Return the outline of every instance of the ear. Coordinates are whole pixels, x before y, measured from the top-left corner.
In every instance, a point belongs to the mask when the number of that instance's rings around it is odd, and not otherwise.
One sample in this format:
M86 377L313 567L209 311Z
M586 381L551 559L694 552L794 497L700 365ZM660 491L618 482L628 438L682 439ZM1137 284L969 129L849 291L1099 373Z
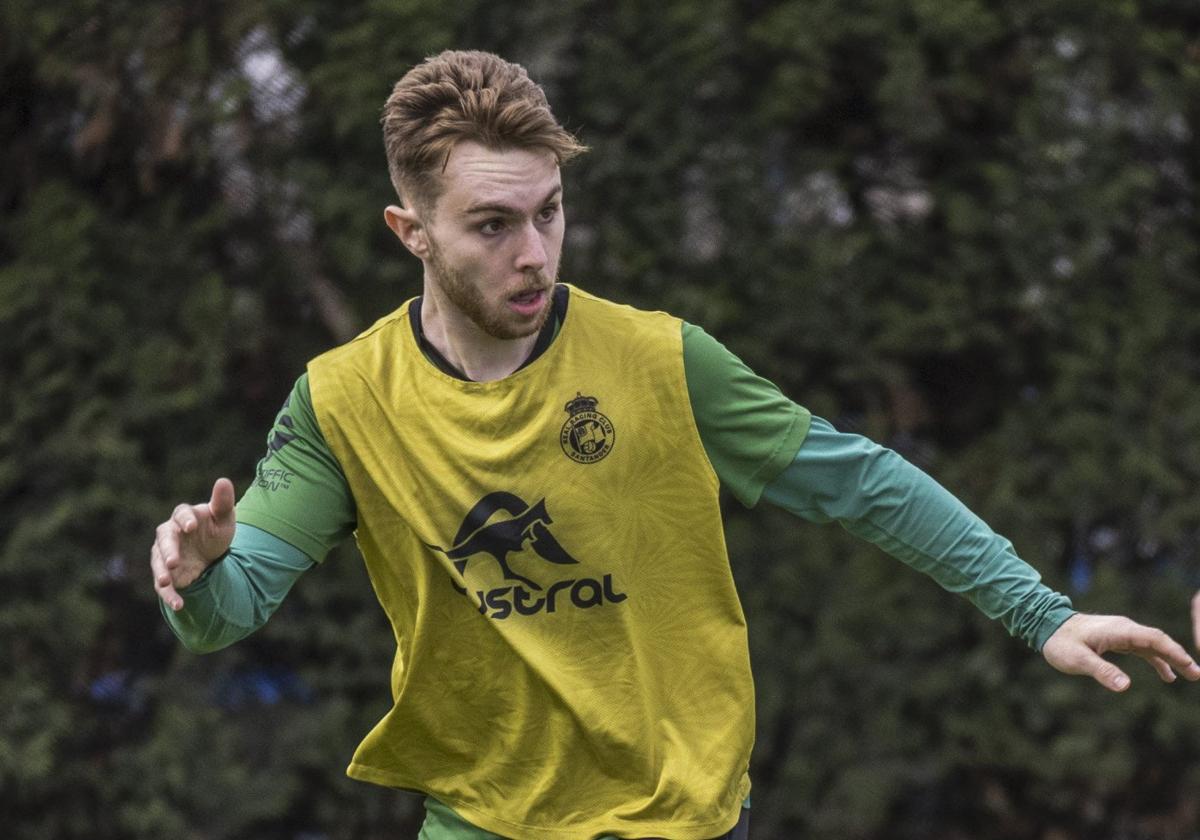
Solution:
M384 212L385 222L410 252L421 259L425 259L429 252L429 242L424 223L415 211L395 205L389 205Z

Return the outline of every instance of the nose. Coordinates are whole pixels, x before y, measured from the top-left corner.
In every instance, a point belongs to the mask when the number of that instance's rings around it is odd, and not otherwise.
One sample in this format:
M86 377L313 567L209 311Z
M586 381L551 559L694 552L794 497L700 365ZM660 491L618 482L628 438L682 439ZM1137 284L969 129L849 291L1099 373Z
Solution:
M519 272L538 271L544 269L548 261L545 243L542 234L533 223L528 223L523 228L519 241L515 261L515 267Z

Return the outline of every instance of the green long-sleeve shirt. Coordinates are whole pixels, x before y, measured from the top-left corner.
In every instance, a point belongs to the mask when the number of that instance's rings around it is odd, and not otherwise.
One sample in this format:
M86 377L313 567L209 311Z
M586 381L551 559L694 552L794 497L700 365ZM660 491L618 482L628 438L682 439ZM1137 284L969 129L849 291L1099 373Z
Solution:
M812 417L697 326L683 326L685 370L690 399L706 453L723 485L745 504L753 506L761 497L811 522L836 522L930 577L947 590L962 594L990 617L1000 619L1008 631L1037 650L1072 612L1068 598L1041 585L1039 574L1016 555L1010 542L997 534L940 485L892 451L856 435L840 433L822 419ZM301 376L268 437L268 454L259 465L256 481L238 505L238 529L229 555L185 591L185 608L178 613L162 609L169 625L188 648L197 652L217 650L250 634L267 620L298 578L352 532L355 522L353 497L315 421L306 376Z

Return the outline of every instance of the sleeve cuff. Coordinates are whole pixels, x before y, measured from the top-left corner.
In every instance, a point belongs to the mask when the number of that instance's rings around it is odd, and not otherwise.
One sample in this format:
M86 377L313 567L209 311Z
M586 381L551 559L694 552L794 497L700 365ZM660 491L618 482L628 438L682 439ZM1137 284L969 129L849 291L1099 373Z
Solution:
M1040 653L1044 645L1048 640L1066 620L1078 612L1072 608L1064 605L1053 608L1042 619L1032 638L1032 646L1034 650Z
M239 509L237 513L239 525L244 524L250 526L286 543L301 552L315 563L321 563L331 548L318 539L299 531L289 523L259 511L243 511Z

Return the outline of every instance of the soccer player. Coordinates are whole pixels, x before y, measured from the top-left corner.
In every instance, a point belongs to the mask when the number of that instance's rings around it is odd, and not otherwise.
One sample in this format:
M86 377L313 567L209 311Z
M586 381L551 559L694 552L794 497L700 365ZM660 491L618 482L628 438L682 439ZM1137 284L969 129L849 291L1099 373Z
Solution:
M1166 634L1123 618L1079 614L999 537L938 484L894 453L810 415L701 330L664 313L637 311L556 281L566 219L560 166L584 150L553 118L543 93L521 68L488 53L446 52L416 66L396 84L382 119L390 173L400 201L383 212L388 226L424 267L423 294L307 366L275 422L254 483L235 508L233 484L219 478L207 503L179 505L157 531L150 562L166 620L189 649L208 652L233 642L262 625L298 577L353 532L397 641L391 683L394 706L360 744L347 771L354 778L425 794L424 838L745 838L754 711L745 623L726 555L717 494L722 484L747 506L764 499L812 522L836 521L971 601L1066 673L1089 675L1116 692L1129 678L1101 653L1126 651L1147 659L1165 681L1200 678L1200 667Z

